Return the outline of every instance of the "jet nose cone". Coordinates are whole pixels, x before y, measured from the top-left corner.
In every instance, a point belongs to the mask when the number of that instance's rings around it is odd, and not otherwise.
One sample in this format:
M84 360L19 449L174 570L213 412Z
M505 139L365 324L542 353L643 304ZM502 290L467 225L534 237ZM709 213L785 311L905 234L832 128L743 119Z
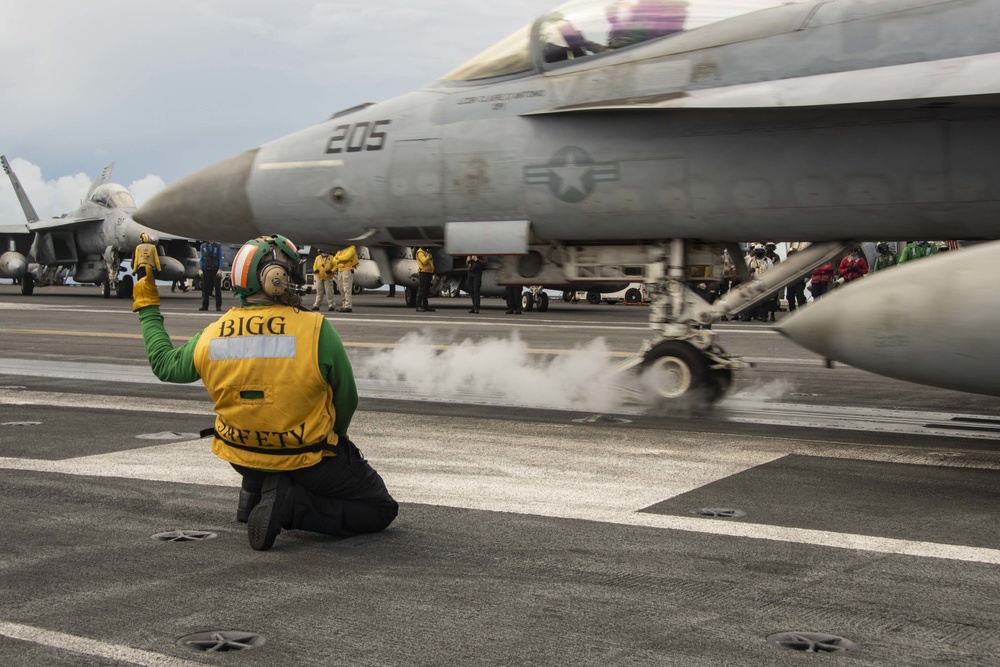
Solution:
M792 314L782 320L776 325L776 329L796 343L818 354L829 357L833 351L832 333L835 329L837 309L824 307L826 304L817 301L799 308ZM832 294L823 299L831 299L836 295Z
M192 238L220 241L239 242L257 234L254 228L246 186L257 150L254 149L218 162L177 182L163 190L138 209L133 216L137 222L167 233Z
M27 259L21 254L13 251L9 251L0 255L0 275L10 278L20 278L24 276L27 271Z

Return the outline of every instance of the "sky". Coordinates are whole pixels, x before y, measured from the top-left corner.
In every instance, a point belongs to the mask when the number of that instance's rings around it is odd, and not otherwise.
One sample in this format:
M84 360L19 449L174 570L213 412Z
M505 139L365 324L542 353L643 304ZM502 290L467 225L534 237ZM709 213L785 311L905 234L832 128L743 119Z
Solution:
M59 215L75 208L93 180L110 161L115 163L111 181L127 186L140 205L164 186L214 162L327 119L334 112L362 103L388 100L437 79L559 3L540 0L281 0L33 0L4 3L0 24L0 152L7 157L41 217ZM0 184L0 225L25 221L6 176Z

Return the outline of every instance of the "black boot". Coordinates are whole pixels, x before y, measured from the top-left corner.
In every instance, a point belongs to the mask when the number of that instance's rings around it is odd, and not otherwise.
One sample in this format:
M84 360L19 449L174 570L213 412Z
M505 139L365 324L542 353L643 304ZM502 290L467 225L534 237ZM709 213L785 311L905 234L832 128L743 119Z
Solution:
M237 521L245 524L248 520L251 512L261 500L261 494L259 491L255 493L241 488L239 495L237 514Z
M267 473L263 482L260 501L250 514L247 526L249 543L253 550L262 551L270 549L282 528L290 524L293 512L293 487L290 479L287 475L278 473Z

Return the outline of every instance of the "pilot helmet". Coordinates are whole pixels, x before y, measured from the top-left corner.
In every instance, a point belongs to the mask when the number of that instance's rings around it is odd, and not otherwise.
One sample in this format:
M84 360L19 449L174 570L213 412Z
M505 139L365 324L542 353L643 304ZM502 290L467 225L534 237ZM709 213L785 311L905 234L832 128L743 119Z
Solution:
M232 278L233 292L244 302L247 297L259 293L263 294L269 300L296 307L301 304L301 286L305 284L304 261L295 245L282 235L259 236L245 243L236 254L232 264Z

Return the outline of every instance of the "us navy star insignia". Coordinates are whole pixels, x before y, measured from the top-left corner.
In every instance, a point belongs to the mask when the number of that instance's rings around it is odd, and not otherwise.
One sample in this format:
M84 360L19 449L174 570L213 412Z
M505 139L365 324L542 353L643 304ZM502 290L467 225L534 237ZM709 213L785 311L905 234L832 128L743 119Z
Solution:
M529 165L524 167L524 183L531 185L547 185L554 196L563 201L570 203L577 203L587 198L596 188L596 183L615 181L619 180L619 165L614 162L597 163L581 148L574 146L567 146L556 152L548 163L543 165Z

